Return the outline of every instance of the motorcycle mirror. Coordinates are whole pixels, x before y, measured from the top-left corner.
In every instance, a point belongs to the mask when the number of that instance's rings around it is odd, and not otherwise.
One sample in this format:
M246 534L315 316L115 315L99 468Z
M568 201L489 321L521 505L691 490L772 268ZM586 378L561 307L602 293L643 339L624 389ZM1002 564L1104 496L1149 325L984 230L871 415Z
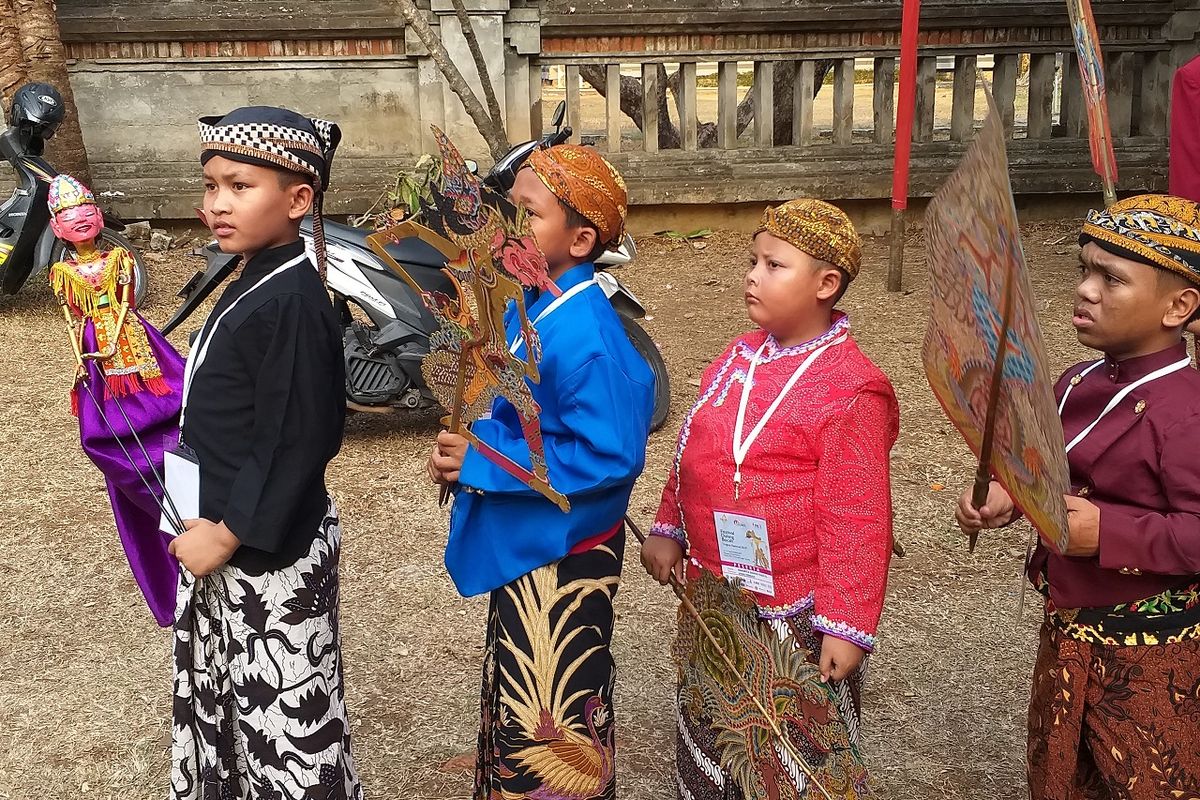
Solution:
M565 101L560 101L556 107L552 119L552 125L556 128L561 128L565 118L566 112L566 105Z

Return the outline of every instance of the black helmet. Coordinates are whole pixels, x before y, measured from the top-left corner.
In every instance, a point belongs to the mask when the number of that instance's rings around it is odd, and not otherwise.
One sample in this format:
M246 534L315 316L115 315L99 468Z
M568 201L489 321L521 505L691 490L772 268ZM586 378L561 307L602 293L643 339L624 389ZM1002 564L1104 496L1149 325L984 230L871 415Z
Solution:
M50 139L65 116L65 106L61 93L51 85L44 83L30 83L20 88L14 95L10 112L10 124L27 132L40 139Z

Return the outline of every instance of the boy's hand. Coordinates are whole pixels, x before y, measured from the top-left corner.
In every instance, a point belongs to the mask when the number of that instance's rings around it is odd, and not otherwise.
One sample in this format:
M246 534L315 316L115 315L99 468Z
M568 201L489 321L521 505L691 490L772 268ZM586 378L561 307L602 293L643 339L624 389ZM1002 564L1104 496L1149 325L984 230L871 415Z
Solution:
M865 651L853 643L825 633L822 637L819 666L823 683L831 680L838 681L843 680L860 666L865 655Z
M1065 556L1094 556L1098 553L1099 535L1100 509L1088 500L1072 495L1066 495L1065 500L1068 512L1069 534L1069 543Z
M641 561L648 574L662 585L668 585L672 572L681 585L685 579L685 569L683 549L677 541L665 536L650 535L641 548Z
M193 575L198 578L205 577L224 565L240 546L240 542L224 523L215 523L206 519L184 520L186 530L171 541L168 550Z
M1015 516L1016 509L1012 499L998 482L993 481L990 485L986 502L982 508L976 509L972 501L973 490L968 488L961 497L955 513L956 520L963 533L970 534L977 533L981 530L999 528L1011 523Z
M429 476L434 484L446 484L458 481L469 442L464 436L447 431L441 431L438 436L437 441L432 451L428 465Z

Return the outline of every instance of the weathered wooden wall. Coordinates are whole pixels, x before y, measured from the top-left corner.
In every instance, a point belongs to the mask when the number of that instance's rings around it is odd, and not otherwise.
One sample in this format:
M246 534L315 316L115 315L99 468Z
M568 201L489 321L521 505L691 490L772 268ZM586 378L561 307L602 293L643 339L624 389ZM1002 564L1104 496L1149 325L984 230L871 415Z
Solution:
M901 0L648 0L634 7L602 0L467 0L514 141L536 133L551 99L566 98L577 137L606 149L626 174L636 203L708 203L774 200L806 192L845 199L884 197L888 187ZM439 124L474 157L486 152L462 109L390 0L59 0L60 22L73 59L72 80L99 190L111 192L120 211L133 216L187 217L197 190L194 117L249 103L281 104L341 121L346 135L335 166L334 211L361 210L389 181L390 175L429 148L428 125ZM1065 6L1058 0L924 0L913 193L928 194L944 178L985 112L972 90L978 74L992 82L1010 127L1014 187L1024 193L1094 190ZM1174 67L1199 51L1200 0L1095 0L1095 9L1106 54L1122 190L1165 188L1167 88ZM659 109L655 97L635 111L652 135L642 135L616 101L598 101L580 75L590 75L609 88L619 88L622 76L672 80L670 107ZM758 80L752 102L794 109L788 131L776 130L767 114L738 136L736 106L749 89L737 85L739 66L761 77L796 74L789 84ZM427 12L469 80L478 81L448 0L432 0ZM869 125L855 124L855 61L873 67ZM822 88L817 103L833 103L832 124L813 126L812 76L832 62L832 84ZM717 112L710 120L697 114L698 75L719 75ZM679 127L679 139L660 148L655 123ZM565 90L542 85L542 68L565 78ZM705 147L705 122L717 124L715 147ZM600 124L581 112L602 107Z

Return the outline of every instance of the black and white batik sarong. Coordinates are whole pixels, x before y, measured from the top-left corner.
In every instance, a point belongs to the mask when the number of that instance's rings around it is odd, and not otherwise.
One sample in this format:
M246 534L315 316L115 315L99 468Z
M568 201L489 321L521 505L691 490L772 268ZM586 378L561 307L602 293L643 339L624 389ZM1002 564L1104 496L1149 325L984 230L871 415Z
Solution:
M340 525L333 501L309 552L289 567L254 576L228 565L199 581L183 570L175 626L171 800L361 800L362 790L352 756L343 682L338 620Z

